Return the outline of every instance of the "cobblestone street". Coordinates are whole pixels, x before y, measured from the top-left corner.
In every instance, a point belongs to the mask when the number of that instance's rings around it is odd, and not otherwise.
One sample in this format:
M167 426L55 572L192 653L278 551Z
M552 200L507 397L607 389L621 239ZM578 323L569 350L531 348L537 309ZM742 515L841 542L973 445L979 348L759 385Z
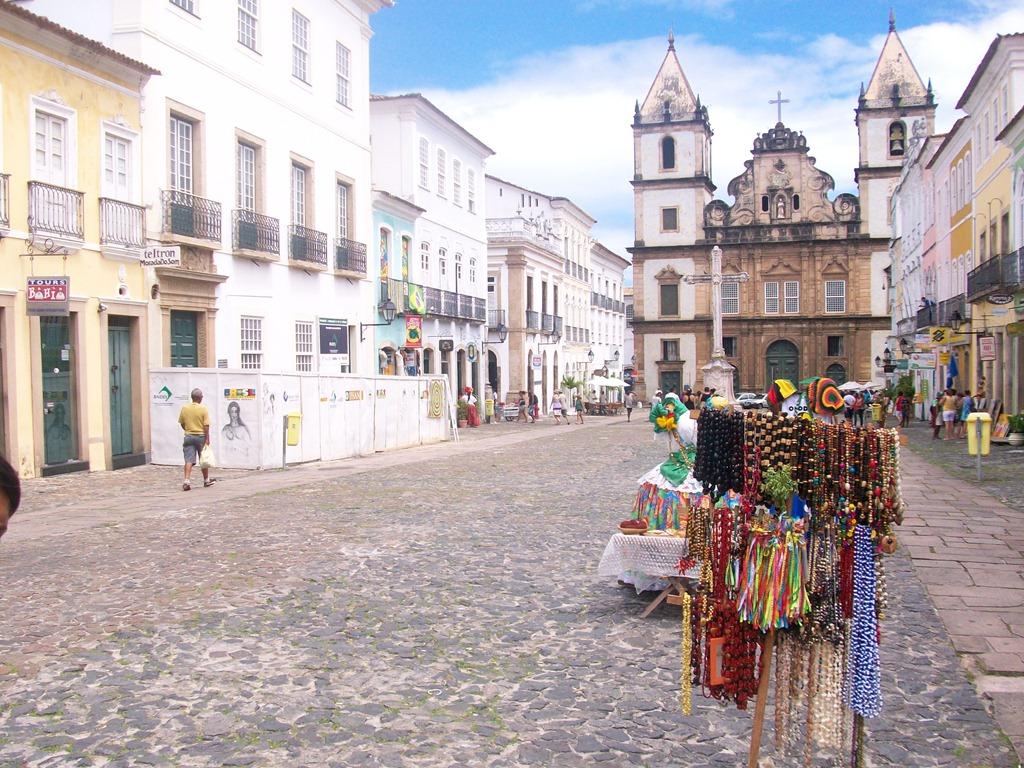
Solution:
M0 641L0 766L468 766L745 766L752 713L723 707L695 692L693 717L679 714L679 613L668 607L641 621L642 598L594 575L605 541L630 508L637 478L663 457L645 420L607 419L580 427L504 426L481 429L464 443L274 473L241 473L205 490L171 494L178 475L170 469L148 468L33 486L0 549L0 610L6 623ZM1018 759L972 687L909 556L903 549L888 564L890 616L882 625L883 713L868 723L867 766L1010 768ZM769 711L763 754L772 755ZM78 506L91 510L80 525L73 522ZM800 763L774 756L776 767Z

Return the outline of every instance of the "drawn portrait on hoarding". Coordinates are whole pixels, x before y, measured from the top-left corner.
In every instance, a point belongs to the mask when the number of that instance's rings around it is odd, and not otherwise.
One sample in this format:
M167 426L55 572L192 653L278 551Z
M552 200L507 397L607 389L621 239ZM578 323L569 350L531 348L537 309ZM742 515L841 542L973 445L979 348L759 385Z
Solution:
M223 426L221 432L222 437L228 441L251 441L251 434L248 427L241 418L241 407L238 401L231 401L228 405L227 409L228 423Z

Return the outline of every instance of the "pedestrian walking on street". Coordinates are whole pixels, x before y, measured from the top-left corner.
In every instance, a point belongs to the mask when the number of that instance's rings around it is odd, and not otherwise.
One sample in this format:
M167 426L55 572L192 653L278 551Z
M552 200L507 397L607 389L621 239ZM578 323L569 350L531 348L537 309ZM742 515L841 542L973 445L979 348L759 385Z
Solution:
M905 428L909 426L910 416L910 399L904 393L900 393L897 397L895 403L895 411L901 427Z
M959 437L965 438L967 433L967 419L974 409L974 401L969 390L962 391L962 394L959 403Z
M630 423L632 410L636 407L637 399L635 393L631 392L626 396L625 407L627 415L627 423Z
M555 390L549 408L556 424L561 424L562 408L562 403L559 396L560 394L559 390ZM568 420L566 416L566 424Z
M864 396L862 393L858 392L855 396L853 408L854 422L855 425L863 427L864 425L864 417L866 408L866 404Z
M942 420L945 426L945 439L950 440L955 439L955 421L957 414L957 397L954 388L947 388L941 402Z
M20 503L21 495L20 479L16 471L4 458L0 457L0 539L5 534L10 517L14 515Z
M183 453L184 457L184 479L182 490L187 491L191 490L191 484L190 480L193 467L197 462L204 447L210 445L210 418L208 408L202 405L203 394L200 388L196 388L191 391L191 402L183 406L180 411L178 421L184 431ZM209 487L213 482L209 477L209 468L202 467L201 470L204 481L204 487Z
M516 423L520 422L527 423L527 400L525 391L521 390L519 393L519 397L517 403L518 413L517 411Z
M581 395L578 390L574 399L574 408L576 412L576 420L578 424L584 424L584 403Z
M531 420L531 423L535 423L539 415L539 397L535 392L531 392L529 400L529 412Z
M930 408L930 423L933 433L933 439L939 439L939 435L942 425L941 407L942 397L941 393L936 393Z
M558 394L558 399L561 406L561 411L565 421L564 420L565 425L569 425L568 410L568 406L566 398L564 394L559 389Z

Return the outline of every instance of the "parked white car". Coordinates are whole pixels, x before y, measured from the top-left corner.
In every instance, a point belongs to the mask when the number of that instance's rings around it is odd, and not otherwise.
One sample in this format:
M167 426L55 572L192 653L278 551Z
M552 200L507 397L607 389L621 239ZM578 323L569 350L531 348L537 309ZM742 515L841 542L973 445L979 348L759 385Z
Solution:
M767 408L768 404L766 396L750 392L741 392L737 397L737 401L743 409L760 408Z

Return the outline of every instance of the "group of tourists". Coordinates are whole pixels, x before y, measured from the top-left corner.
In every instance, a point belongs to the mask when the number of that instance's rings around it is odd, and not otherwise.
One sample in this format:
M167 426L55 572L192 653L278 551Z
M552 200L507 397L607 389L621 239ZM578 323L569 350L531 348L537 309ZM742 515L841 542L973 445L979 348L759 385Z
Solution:
M973 394L968 390L957 391L953 386L937 394L931 406L931 424L933 431L933 439L938 439L944 426L946 441L966 437L967 431L967 420L971 413L985 411L988 407L988 401L983 387Z

